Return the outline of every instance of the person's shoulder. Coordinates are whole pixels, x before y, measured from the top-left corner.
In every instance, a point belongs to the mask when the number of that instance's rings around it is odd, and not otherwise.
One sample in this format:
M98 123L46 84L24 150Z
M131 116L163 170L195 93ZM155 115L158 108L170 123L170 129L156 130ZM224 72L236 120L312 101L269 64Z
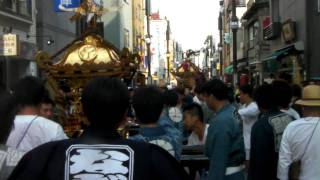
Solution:
M288 129L294 129L301 128L307 125L315 123L311 120L307 120L306 118L300 118L302 119L298 119L294 121L293 121L288 125Z
M268 115L268 120L269 124L271 122L280 121L278 122L290 123L292 120L293 122L293 120L292 116L291 116L286 113L279 111L280 112L272 113L269 117Z
M78 141L75 139L63 139L65 140L54 141L48 142L38 146L38 147L35 148L28 152L30 152L36 154L39 152L46 152L52 149L61 148L63 147L66 148L71 145L76 143Z
M248 106L248 108L253 109L257 111L259 111L259 108L256 102L251 102Z
M32 121L32 126L37 126L41 128L52 129L52 130L56 130L56 129L61 127L62 129L61 125L49 119L39 116L35 116L34 119L33 123Z
M159 146L151 143L146 144L148 145L148 149L151 149L149 150L153 152L151 153L155 153L162 154L171 158L172 156L173 158L173 156L169 154L166 150Z
M135 135L129 137L129 140L137 141L141 141L145 142L146 141L144 136L139 133Z
M149 149L150 143L147 142L145 137L139 134L138 134L134 136L133 136L128 139L123 139L123 141L119 144L127 145L133 148L133 149L137 148L138 149Z
M54 121L41 116L39 116L35 119L38 120L36 122L40 124L44 124L52 126L59 126L61 125L56 122L54 122Z
M258 120L253 124L252 129L253 134L255 131L260 131L262 129L266 129L264 128L269 127L268 117L262 117L258 118Z
M63 140L59 141L54 141L46 143L43 144L27 152L22 158L19 163L25 164L40 163L38 164L47 163L48 158L49 160L53 155L54 154L59 154L60 158L61 156L62 158L65 153L65 150L72 144L72 140ZM40 168L42 167L38 167L36 168Z
M34 115L16 115L14 121L15 125L24 124L28 124L33 120L38 118L38 116Z

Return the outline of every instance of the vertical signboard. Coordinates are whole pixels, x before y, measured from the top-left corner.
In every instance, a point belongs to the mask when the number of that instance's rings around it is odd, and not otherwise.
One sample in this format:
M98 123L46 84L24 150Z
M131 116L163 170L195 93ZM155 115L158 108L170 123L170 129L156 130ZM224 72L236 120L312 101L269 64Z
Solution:
M12 33L8 34L4 34L3 37L3 55L6 56L17 56L18 54L18 36L15 34L11 34Z

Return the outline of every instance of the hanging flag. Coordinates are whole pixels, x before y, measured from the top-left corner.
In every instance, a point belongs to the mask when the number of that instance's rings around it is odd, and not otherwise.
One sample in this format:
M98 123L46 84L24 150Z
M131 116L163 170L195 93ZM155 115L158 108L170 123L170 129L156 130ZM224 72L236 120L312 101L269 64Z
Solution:
M54 5L56 13L57 12L68 12L73 11L80 6L80 0L54 0Z

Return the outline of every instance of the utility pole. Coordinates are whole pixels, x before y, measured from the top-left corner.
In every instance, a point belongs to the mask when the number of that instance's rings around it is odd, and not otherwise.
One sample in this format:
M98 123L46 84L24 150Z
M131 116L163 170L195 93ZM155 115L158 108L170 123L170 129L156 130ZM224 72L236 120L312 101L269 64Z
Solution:
M230 26L232 30L233 36L233 85L236 86L238 82L238 78L237 61L237 39L238 23L238 19L236 15L236 0L232 0L232 15L231 19Z
M148 71L148 76L147 78L148 84L152 84L151 66L151 49L150 47L151 43L150 26L150 13L151 9L150 9L151 7L150 0L145 0L145 7L146 11L145 9L147 20L147 36L146 40L147 50L147 55Z
M218 22L219 24L218 23L219 33L220 43L218 45L219 56L220 70L219 68L220 72L220 76L222 79L223 75L223 51L222 53L223 49L223 44L222 40L223 42L222 33L222 14L221 10L220 10ZM221 7L222 9L222 6L220 3Z
M166 20L167 24L166 34L167 50L166 54L167 62L167 83L170 84L170 52L169 48L170 38L170 22L167 18Z

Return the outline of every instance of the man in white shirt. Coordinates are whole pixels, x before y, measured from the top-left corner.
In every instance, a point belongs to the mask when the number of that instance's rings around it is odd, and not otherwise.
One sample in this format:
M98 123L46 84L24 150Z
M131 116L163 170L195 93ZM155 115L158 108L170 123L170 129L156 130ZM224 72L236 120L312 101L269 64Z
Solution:
M309 85L304 88L303 93L303 98L296 103L302 105L305 118L300 119L293 122L289 124L285 130L282 138L280 150L279 154L278 171L277 175L280 180L288 180L288 174L289 168L291 163L296 161L301 160L301 168L299 178L299 180L318 180L320 176L320 170L319 172L320 162L320 158L319 154L320 150L320 142L319 144L320 135L320 86L314 85Z
M203 120L203 114L202 109L200 105L195 103L193 103L191 104L186 106L183 111L184 111L183 115L184 123L186 129L192 131L192 132L188 139L188 145L204 145L206 140L207 132L209 125L204 123Z
M249 85L244 85L240 87L240 102L243 106L238 111L241 117L243 128L243 133L245 148L246 156L246 160L249 161L250 155L250 147L251 131L252 127L257 120L260 112L258 107L256 103L254 102L252 97L253 95L253 87Z
M7 146L15 148L21 151L25 152L29 151L38 146L47 142L58 140L66 139L67 137L60 125L48 119L39 116L40 106L42 99L46 95L47 91L41 81L34 77L25 77L19 81L13 90L13 96L16 101L17 108L17 114L14 121L14 126L7 140Z

